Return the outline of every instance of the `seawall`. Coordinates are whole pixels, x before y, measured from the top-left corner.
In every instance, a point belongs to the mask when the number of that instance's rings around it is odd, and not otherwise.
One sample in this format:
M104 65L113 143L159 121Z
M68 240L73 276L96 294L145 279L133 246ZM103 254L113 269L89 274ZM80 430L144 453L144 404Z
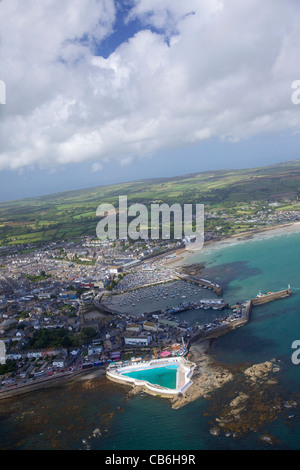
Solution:
M17 386L8 390L0 390L0 400L2 399L11 398L28 393L39 390L55 386L60 386L78 379L78 378L91 373L91 372L95 370L90 369L88 370L81 370L59 376L54 376L26 384ZM96 368L99 375L105 376L105 369Z
M222 294L222 288L218 285L208 280L201 279L192 277L178 272L175 272L176 276L180 279L184 280L184 281L196 284L202 287L207 287L211 289L219 296Z
M190 339L191 343L199 341L203 339L214 339L227 333L232 330L242 326L246 324L250 321L251 312L253 307L261 305L277 300L283 299L289 297L292 293L292 289L286 289L284 290L265 295L264 296L249 300L243 303L243 310L242 317L231 322L229 324L223 325L211 331L198 332L200 333L195 335Z
M254 306L263 304L276 300L285 298L290 296L292 293L291 289L287 289L280 291L262 296L251 300Z
M235 320L229 323L213 329L214 330L200 332L192 337L189 341L191 344L202 340L215 339L228 333L229 332L246 324L250 321L251 314L253 306L252 300L248 300L243 305L243 313L242 317Z

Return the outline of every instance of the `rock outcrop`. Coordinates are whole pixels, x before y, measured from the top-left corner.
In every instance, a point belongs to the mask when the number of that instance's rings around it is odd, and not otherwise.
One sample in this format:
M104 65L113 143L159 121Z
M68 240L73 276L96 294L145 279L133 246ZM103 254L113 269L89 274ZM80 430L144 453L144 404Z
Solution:
M257 432L269 423L277 419L278 415L283 412L284 404L280 393L273 388L277 382L272 378L273 373L278 372L279 368L274 359L260 364L256 364L244 370L243 374L238 377L234 384L234 388L230 392L231 397L229 402L222 403L219 410L218 417L214 418L213 425L210 432L214 435L226 434L224 436L230 436L239 437L250 432ZM274 439L265 439L270 444L274 443ZM214 409L214 414L216 413L216 409ZM292 405L295 406L295 401Z
M275 372L277 372L279 369L274 360L270 361L267 361L263 363L254 365L244 371L244 375L253 383L257 383L263 381L264 381L268 378L270 373Z
M206 354L208 346L207 341L202 343L194 344L191 347L188 359L196 365L192 378L192 384L185 393L178 396L172 399L172 407L177 409L186 405L190 402L202 397L203 398L207 398L210 393L222 387L233 379L233 374L223 366L222 366L214 361Z

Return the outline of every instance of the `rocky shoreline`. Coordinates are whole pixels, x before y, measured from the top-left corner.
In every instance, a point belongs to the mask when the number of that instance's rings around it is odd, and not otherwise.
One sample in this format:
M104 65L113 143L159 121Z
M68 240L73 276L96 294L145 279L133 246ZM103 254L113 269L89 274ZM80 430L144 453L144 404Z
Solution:
M184 394L180 394L171 400L173 409L178 409L199 398L207 398L210 393L221 387L233 379L233 375L229 370L213 361L208 354L210 342L208 340L199 343L195 343L191 345L187 360L196 364L192 378L192 384Z
M278 382L275 375L281 370L275 359L263 363L257 364L247 368L239 375L237 379L232 385L231 389L226 391L223 401L211 409L212 418L210 432L214 436L224 435L227 437L233 437L238 438L250 433L259 433L268 424L274 421L285 414L287 408L294 408L298 406L297 402L293 400L284 401ZM257 437L258 439L270 445L279 444L278 440L267 433Z
M280 370L280 363L273 359L262 363L251 365L226 366L215 361L209 356L210 342L206 340L192 345L187 359L196 364L195 370L192 379L193 384L186 392L170 400L173 409L179 409L200 398L211 399L213 393L221 392L218 399L212 401L211 408L207 415L211 417L210 434L214 436L222 436L238 438L253 432L258 433L267 425L298 406L297 402L292 399L284 401L276 375ZM257 438L268 445L276 445L280 444L276 438L266 432ZM132 395L140 392L136 389ZM288 415L289 419L295 415Z

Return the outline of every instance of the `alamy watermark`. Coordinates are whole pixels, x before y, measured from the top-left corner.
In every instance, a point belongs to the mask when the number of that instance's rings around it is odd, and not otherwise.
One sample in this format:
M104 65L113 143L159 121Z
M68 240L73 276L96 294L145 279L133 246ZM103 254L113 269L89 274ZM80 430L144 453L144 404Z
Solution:
M292 353L291 359L293 364L295 365L299 365L300 363L300 340L295 340L292 344L291 348L296 350Z
M0 80L0 105L5 105L6 103L6 85L4 81L2 80Z
M1 339L0 342L0 365L2 365L6 363L6 348L5 344Z
M292 94L291 100L294 105L299 105L300 103L300 80L295 80L292 84L291 88L295 90Z
M113 240L120 239L145 240L185 240L186 246L189 250L198 250L202 248L204 243L204 204L184 204L183 206L175 203L171 206L164 204L159 205L155 203L151 204L150 211L144 204L136 203L128 207L127 196L119 196L119 206L117 209L111 204L102 204L97 208L96 215L102 218L97 226L96 233L98 238L102 240L109 239Z

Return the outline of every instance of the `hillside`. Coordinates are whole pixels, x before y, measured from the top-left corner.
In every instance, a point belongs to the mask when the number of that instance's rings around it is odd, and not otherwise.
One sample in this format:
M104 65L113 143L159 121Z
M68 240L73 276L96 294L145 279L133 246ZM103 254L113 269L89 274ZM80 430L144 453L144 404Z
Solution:
M119 195L127 195L129 204L137 202L148 204L154 201L162 201L169 204L176 202L182 204L186 203L205 204L205 210L217 212L221 216L224 211L235 216L239 213L246 214L250 218L262 208L265 203L280 202L282 207L291 210L299 210L298 198L300 197L300 159L290 162L259 168L240 170L207 171L173 178L151 179L128 183L96 187L83 190L70 191L51 195L8 202L0 203L0 241L1 245L12 244L44 243L54 240L76 238L87 234L94 235L98 219L95 215L98 205L104 202L108 202L117 205ZM225 224L223 229L232 232L233 228ZM208 220L206 229L213 228Z

